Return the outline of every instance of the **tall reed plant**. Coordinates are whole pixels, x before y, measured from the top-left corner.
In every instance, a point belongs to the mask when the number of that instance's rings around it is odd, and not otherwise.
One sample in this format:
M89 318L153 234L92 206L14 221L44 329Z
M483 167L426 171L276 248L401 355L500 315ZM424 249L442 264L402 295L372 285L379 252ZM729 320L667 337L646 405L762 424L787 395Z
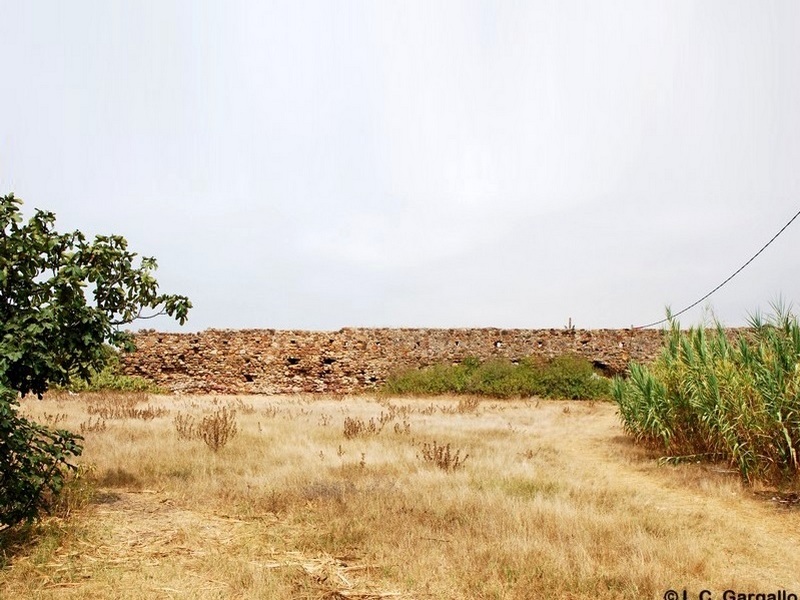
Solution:
M629 379L616 378L612 385L612 396L618 405L624 430L638 441L662 449L673 459L690 458L727 461L739 471L744 480L797 481L800 449L800 325L789 311L778 305L767 319L758 314L749 318L749 328L732 335L716 321L711 328L698 327L683 331L676 320L670 319L661 356L651 365L631 364Z

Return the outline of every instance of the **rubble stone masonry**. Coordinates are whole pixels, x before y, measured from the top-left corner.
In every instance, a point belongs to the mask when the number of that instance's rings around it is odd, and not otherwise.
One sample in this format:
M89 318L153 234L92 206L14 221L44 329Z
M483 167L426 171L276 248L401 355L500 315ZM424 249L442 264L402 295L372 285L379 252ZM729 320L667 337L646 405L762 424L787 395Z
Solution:
M148 378L169 391L179 393L273 394L302 392L344 394L368 391L379 386L394 372L439 363L457 363L470 356L483 360L497 358L517 360L527 356L551 357L571 353L585 357L608 374L624 372L630 361L647 362L655 358L662 345L662 331L656 330L492 329L396 329L346 328L338 331L242 330L207 330L199 333L183 334L142 331L135 334L136 351L123 357L123 373Z

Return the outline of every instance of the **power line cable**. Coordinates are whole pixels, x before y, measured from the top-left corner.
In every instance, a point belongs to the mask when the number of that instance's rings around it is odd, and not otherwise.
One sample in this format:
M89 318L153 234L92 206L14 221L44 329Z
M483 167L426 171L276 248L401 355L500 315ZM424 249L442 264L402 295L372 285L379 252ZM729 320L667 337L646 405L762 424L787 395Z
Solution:
M788 228L800 215L799 210L775 235L748 260L732 274L726 279L705 295L690 305L678 312L673 314L669 317L644 325L633 327L633 329L641 329L655 326L666 322L673 318L677 317L693 308L708 298L730 281L750 264Z

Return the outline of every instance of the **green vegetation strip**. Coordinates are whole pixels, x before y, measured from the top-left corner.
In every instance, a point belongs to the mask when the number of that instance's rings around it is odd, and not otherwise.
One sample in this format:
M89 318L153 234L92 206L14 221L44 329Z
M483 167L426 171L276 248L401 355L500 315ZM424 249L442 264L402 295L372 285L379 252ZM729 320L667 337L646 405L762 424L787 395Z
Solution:
M609 395L610 382L595 371L587 360L573 355L565 355L546 362L532 358L525 358L516 363L506 360L496 360L481 362L475 358L468 358L458 364L451 365L439 364L424 368L405 371L391 376L381 390L386 395L416 395L463 394L505 398L534 396L552 398L579 399L594 399Z
M50 386L53 391L67 390L75 393L84 392L99 392L108 391L153 393L151 394L165 393L165 391L152 381L143 377L126 375L122 374L120 356L117 350L109 345L104 346L105 363L99 370L90 368L88 379L82 379L76 373L72 373L68 386Z

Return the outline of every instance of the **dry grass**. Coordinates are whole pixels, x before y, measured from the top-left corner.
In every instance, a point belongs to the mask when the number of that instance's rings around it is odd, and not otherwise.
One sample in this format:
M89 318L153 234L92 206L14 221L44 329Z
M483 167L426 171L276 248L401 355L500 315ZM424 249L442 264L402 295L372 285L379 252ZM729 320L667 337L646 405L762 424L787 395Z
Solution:
M270 398L152 397L141 402L158 415L151 418L110 418L98 429L84 425L86 448L82 458L97 492L87 504L76 492L70 518L48 518L30 534L4 539L5 568L0 573L0 598L295 598L299 599L390 598L472 599L585 598L663 598L666 589L713 590L718 598L727 589L751 592L785 589L800 594L800 511L764 499L741 487L735 475L709 465L660 466L622 437L614 406L608 403L484 401L459 412L457 399L376 401L370 398L317 398L299 396ZM173 420L177 414L193 415L197 422L225 405L237 412L238 435L214 453L200 439L179 439ZM59 414L59 425L77 430L89 420L88 401L80 397L22 401L26 413L43 420ZM436 442L470 456L457 470L443 470L420 459L424 445ZM344 437L344 419L381 420L387 421L379 434Z

